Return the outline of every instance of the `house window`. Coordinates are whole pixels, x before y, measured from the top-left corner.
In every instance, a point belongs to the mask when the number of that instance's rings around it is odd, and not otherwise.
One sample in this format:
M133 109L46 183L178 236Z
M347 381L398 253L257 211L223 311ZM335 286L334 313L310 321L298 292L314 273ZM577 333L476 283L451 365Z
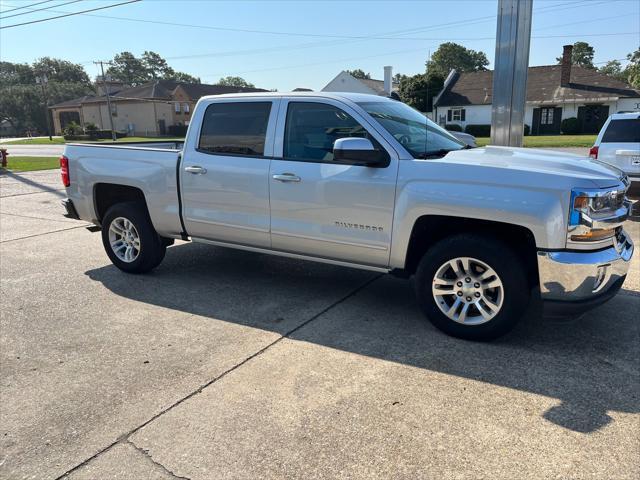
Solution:
M190 107L188 103L184 103L183 106L183 110L185 114L188 114L190 111Z
M550 108L542 108L541 111L541 115L540 124L543 125L553 125L554 121L554 108L552 107Z
M447 115L447 121L457 121L464 122L466 118L466 113L464 108L453 108L448 110Z
M118 115L117 110L117 105L115 103L111 103L111 114L112 116L116 116Z
M181 112L181 107L180 103L176 102L177 103L174 103L175 112L176 114L180 114Z

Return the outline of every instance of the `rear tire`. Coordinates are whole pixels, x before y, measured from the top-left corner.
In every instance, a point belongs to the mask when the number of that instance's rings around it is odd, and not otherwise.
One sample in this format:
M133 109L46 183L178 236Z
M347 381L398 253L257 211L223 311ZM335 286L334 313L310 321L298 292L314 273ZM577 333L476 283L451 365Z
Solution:
M418 267L415 280L416 291L419 304L429 321L440 330L452 336L472 340L491 340L501 336L512 330L521 318L528 305L531 294L524 262L509 246L495 237L473 234L460 234L442 240L429 249L423 257Z
M147 211L146 206L138 202L124 202L113 205L106 213L102 221L102 239L104 248L112 263L122 271L135 274L148 272L160 264L166 253L166 242L158 235L153 226Z

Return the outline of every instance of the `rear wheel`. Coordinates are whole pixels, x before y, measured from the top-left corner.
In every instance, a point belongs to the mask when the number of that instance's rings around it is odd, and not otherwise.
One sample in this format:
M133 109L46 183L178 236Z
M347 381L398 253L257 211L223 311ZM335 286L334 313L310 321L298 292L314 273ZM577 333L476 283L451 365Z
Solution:
M438 328L446 333L457 337L475 340L490 340L505 334L517 324L527 307L530 295L524 263L510 247L497 239L482 235L462 234L445 239L430 248L421 261L416 274L416 286L418 301L428 319Z
M108 210L103 219L102 239L105 250L113 264L120 269L129 273L143 273L151 270L161 263L166 251L166 243L157 233L152 224L145 206L137 202L125 202L114 205Z

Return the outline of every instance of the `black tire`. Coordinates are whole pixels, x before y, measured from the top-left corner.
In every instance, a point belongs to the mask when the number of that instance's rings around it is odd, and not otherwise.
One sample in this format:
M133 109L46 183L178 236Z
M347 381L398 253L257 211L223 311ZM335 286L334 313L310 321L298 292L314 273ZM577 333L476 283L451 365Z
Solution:
M416 292L419 304L429 321L439 329L450 335L469 340L488 341L499 337L512 330L524 314L530 299L531 293L527 279L527 274L524 262L507 244L494 237L474 234L459 234L442 240L429 249L422 258L417 270L415 280ZM438 270L447 262L458 257L469 257L483 262L495 271L502 283L503 290L501 307L493 318L485 323L474 325L460 323L448 317L437 304L432 291L432 283ZM456 298L452 291L452 296L443 298L449 302L444 308L453 304ZM479 310L469 307L477 315L481 314ZM451 286L453 290L458 286Z
M104 248L112 263L122 271L135 274L148 272L160 264L165 256L166 244L155 230L150 219L145 205L138 202L122 202L110 207L102 220L102 239ZM137 257L132 262L127 262L118 257L111 245L109 235L110 227L113 220L121 217L131 221L138 234L140 247Z

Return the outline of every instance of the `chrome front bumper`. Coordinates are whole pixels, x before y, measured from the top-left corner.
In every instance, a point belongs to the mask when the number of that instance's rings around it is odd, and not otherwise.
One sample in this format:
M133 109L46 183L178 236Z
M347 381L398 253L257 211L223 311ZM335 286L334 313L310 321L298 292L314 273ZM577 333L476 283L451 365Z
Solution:
M633 242L625 232L621 231L617 237L614 246L599 251L539 251L537 256L540 281L540 293L543 301L575 303L579 304L602 298L606 301L613 295L606 295L620 288L628 271L634 248Z

